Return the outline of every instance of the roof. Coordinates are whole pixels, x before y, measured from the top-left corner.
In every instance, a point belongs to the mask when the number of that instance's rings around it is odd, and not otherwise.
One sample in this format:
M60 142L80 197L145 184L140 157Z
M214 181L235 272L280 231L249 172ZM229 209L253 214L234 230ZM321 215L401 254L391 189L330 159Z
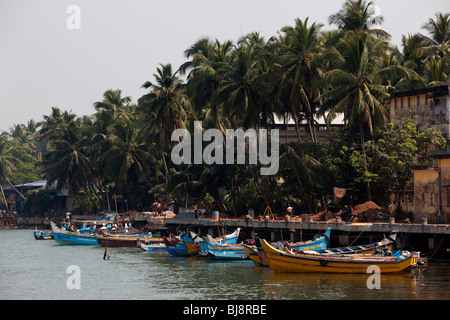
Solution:
M19 188L17 187L21 187L38 188L45 187L47 183L47 180L42 180L40 181L32 182L19 185L15 185L14 187Z
M439 85L421 88L402 91L394 92L390 94L390 98L401 97L426 94L430 97L438 97L445 96L449 94L449 89L450 83L444 83L446 84L441 84Z

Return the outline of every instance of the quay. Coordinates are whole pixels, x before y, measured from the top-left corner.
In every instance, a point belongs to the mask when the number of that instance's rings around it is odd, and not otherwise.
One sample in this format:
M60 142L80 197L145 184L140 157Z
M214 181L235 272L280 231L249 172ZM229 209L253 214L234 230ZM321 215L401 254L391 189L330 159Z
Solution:
M164 235L171 233L177 234L181 231L192 231L200 235L209 234L216 237L236 228L241 228L239 241L257 236L272 241L286 240L291 241L301 241L308 240L319 233L323 233L327 228L331 227L330 247L364 244L379 241L394 231L397 231L396 248L399 249L420 251L424 255L431 255L436 258L450 259L450 224L429 224L425 218L419 223L397 223L393 217L386 222L360 222L354 223L342 221L339 217L329 221L313 221L311 216L306 221L298 220L293 221L283 220L264 220L235 218L219 219L206 218L198 219L188 215L181 214L171 218L162 218L143 216L130 217L129 222L138 227L148 224L152 232ZM36 227L42 229L50 229L50 218L9 218L0 220L0 227L7 228L32 229ZM56 223L64 222L63 218L51 219ZM74 216L75 221L81 218L86 216Z

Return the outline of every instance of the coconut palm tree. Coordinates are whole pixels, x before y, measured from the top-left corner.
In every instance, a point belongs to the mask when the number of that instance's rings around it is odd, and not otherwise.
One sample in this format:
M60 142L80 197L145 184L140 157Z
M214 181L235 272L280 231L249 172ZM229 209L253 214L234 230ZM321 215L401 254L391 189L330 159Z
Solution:
M411 77L415 74L411 70L395 65L390 65L382 68L383 55L388 49L388 42L370 37L366 34L359 34L349 31L338 43L335 49L331 49L326 57L332 67L324 75L323 79L318 83L328 90L320 96L321 100L332 105L330 114L332 115L337 112L343 112L344 118L347 123L347 129L359 128L362 153L364 160L364 170L367 174L367 164L364 144L366 131L373 138L375 128L384 124L388 119L388 111L382 102L388 95L389 85L385 85L384 79L391 77L397 78L400 76ZM369 200L371 199L370 188L370 181L367 181L367 192Z
M231 41L226 41L222 43L218 40L212 41L207 38L202 38L185 51L185 56L191 60L183 64L180 68L181 74L185 74L189 71L187 78L187 92L191 99L194 106L200 114L204 111L206 112L204 119L207 125L210 124L225 134L225 128L222 116L222 105L218 97L219 90L221 85L224 80L224 71L228 66L231 52L233 45Z
M308 26L308 17L303 21L296 18L295 25L282 28L281 31L284 35L278 45L280 53L275 60L281 67L280 94L284 94L289 98L289 102L293 118L296 123L297 129L298 141L300 142L298 123L301 118L305 119L307 123L311 139L315 143L317 142L315 138L314 129L314 118L318 104L314 99L318 96L318 92L313 86L314 81L319 78L318 72L320 68L317 62L317 58L320 52L322 41L320 35L320 30L323 25L315 22Z
M91 173L92 163L92 159L88 156L89 142L83 131L82 124L80 119L72 119L73 114L65 112L61 115L63 119L57 127L50 131L46 131L46 150L44 153L42 167L42 173L44 177L50 184L56 181L56 186L59 191L64 187L69 187L75 194L78 200L78 192L82 190L94 178Z
M384 20L383 16L377 14L376 8L372 1L367 2L364 0L347 0L338 12L329 16L329 23L337 25L340 32L344 33L348 31L352 31L360 34L365 33L388 40L391 37L388 33L381 29L373 28L376 26L381 24Z
M444 55L448 55L450 48L450 13L438 13L435 15L435 19L430 18L426 23L422 25L422 29L424 29L429 32L429 36L422 35L428 46L424 48L430 55L436 59L444 57Z

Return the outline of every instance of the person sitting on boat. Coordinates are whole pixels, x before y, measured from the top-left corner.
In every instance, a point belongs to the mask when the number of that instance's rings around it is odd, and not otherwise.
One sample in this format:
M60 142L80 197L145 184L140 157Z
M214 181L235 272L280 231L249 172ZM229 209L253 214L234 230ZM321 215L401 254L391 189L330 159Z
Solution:
M67 231L71 232L75 232L75 229L73 224L69 223L68 228L67 226Z

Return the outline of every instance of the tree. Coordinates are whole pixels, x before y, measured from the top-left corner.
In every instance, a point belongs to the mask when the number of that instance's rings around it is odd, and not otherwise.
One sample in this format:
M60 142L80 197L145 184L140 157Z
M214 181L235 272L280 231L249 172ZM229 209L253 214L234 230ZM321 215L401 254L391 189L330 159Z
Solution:
M332 105L330 114L333 115L338 112L342 112L348 128L359 127L360 144L364 161L364 170L367 174L367 165L365 149L365 130L366 128L371 138L373 138L375 128L384 125L388 118L388 111L382 101L389 96L390 85L384 84L384 79L391 77L412 77L412 71L401 66L391 65L381 68L383 53L389 48L386 41L370 37L366 34L358 34L349 30L339 41L335 49L331 49L327 54L327 58L330 64L330 69L317 84L328 90L320 96L321 100ZM366 174L367 197L371 200L370 183L370 175Z
M419 164L424 165L430 165L433 161L432 155L435 154L436 147L445 147L446 141L439 132L430 129L424 132L419 132L416 127L412 119L405 119L405 121L395 124L389 123L381 130L378 138L375 144L372 140L366 142L367 151L373 159L370 165L370 171L377 172L377 183L383 186L383 190L392 190L399 191L403 198L407 187L412 180L413 176L413 167Z
M173 72L171 64L164 65L160 64L161 68L157 68L157 74L153 74L157 83L146 81L142 86L142 88L150 89L150 92L140 97L138 101L138 112L141 116L142 128L141 132L147 138L147 142L151 144L151 137L156 137L161 153L167 180L169 177L169 172L164 153L166 148L175 144L171 140L172 132L177 129L186 127L187 114L190 109L190 104L186 97L184 84L177 75L178 72Z
M187 92L197 112L201 114L205 111L204 119L207 123L211 124L225 135L225 128L222 117L222 105L218 97L220 87L224 79L223 73L229 62L231 49L232 51L232 41L226 41L222 43L219 40L211 41L207 38L202 38L195 43L188 49L185 52L186 57L193 59L185 63L180 67L181 74L185 74L189 70L187 85Z
M337 25L340 32L352 31L361 34L365 33L385 39L389 39L390 35L382 29L372 28L381 24L384 20L383 16L379 15L376 15L377 11L372 1L367 2L364 0L347 0L343 5L341 10L339 10L336 14L332 14L329 18L329 23Z

